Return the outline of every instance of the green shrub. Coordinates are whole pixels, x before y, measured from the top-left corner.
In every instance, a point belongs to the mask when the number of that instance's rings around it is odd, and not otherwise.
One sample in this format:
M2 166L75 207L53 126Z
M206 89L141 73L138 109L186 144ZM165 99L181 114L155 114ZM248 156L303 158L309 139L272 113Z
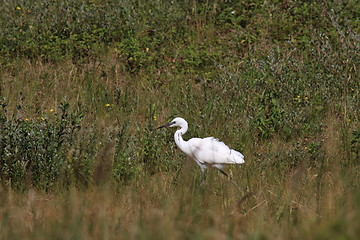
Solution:
M2 127L1 132L0 144L1 148L0 155L1 163L0 178L14 188L25 189L29 186L33 186L45 190L52 189L61 178L67 175L66 171L72 167L67 156L71 149L73 142L76 138L76 133L81 126L81 122L83 115L82 111L69 113L69 103L62 103L59 107L60 112L53 120L46 116L35 119L23 118L14 118L10 119L3 117L1 123Z

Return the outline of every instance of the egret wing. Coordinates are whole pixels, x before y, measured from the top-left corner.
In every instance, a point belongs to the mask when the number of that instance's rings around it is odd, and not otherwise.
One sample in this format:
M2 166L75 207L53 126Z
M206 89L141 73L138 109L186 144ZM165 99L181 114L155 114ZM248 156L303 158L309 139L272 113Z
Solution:
M208 137L203 139L199 138L193 138L188 141L190 153L193 158L201 163L210 164L237 164L244 163L244 156L239 152L230 148L222 142L217 139L213 137Z

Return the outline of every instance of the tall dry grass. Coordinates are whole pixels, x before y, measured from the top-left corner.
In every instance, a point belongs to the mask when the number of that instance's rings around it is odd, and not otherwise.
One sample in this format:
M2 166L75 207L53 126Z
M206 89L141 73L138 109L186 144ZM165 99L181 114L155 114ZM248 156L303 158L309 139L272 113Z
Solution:
M1 206L0 211L1 239L168 239L198 238L203 239L323 239L356 239L359 233L358 223L359 219L359 176L356 169L344 169L339 166L339 160L331 151L331 155L326 154L321 167L309 166L302 162L295 168L288 170L269 167L260 171L254 170L254 166L262 163L255 163L250 153L245 165L231 167L231 171L240 188L235 187L232 183L215 171L209 171L206 187L199 187L200 174L196 165L188 164L177 174L169 172L143 176L123 186L106 184L80 189L75 188L49 193L31 189L21 193L5 187L1 188ZM268 152L281 153L289 150L287 144L278 143L268 148ZM324 144L324 150L334 146L334 141Z
M0 239L356 239L359 235L359 182L360 111L359 78L359 39L356 1L311 2L297 1L276 2L272 1L155 1L35 1L2 1L0 21L0 175ZM176 116L182 116L189 121L189 131L183 138L214 136L245 154L245 165L228 167L240 189L215 171L209 170L206 187L200 187L200 172L197 166L187 160L174 143L171 131L151 131Z

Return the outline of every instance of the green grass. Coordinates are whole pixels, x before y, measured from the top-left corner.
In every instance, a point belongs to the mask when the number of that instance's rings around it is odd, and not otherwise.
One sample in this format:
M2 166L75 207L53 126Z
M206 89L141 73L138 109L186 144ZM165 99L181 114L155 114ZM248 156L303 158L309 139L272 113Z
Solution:
M356 1L317 2L293 1L177 1L172 4L168 1L32 1L2 1L0 23L0 239L230 239L356 239L359 234L360 87L359 64L359 8ZM171 130L150 131L177 116L184 117L189 123L189 131L183 138L215 136L245 155L245 164L229 167L240 190L215 171L209 170L206 187L200 188L200 171L175 145Z

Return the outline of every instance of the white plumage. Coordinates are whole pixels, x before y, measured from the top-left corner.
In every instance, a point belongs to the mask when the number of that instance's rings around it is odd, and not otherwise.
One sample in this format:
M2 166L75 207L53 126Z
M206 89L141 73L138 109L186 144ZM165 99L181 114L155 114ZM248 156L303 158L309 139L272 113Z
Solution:
M217 139L213 137L201 138L193 138L187 141L183 141L182 135L186 133L188 128L188 124L183 118L177 117L170 122L158 128L167 127L180 127L180 129L175 132L174 137L175 141L177 145L184 153L190 157L201 167L202 173L202 185L205 181L205 169L208 167L214 167L216 168L225 175L228 176L228 174L223 171L223 164L240 164L244 163L244 156L239 152L230 148L222 142Z

